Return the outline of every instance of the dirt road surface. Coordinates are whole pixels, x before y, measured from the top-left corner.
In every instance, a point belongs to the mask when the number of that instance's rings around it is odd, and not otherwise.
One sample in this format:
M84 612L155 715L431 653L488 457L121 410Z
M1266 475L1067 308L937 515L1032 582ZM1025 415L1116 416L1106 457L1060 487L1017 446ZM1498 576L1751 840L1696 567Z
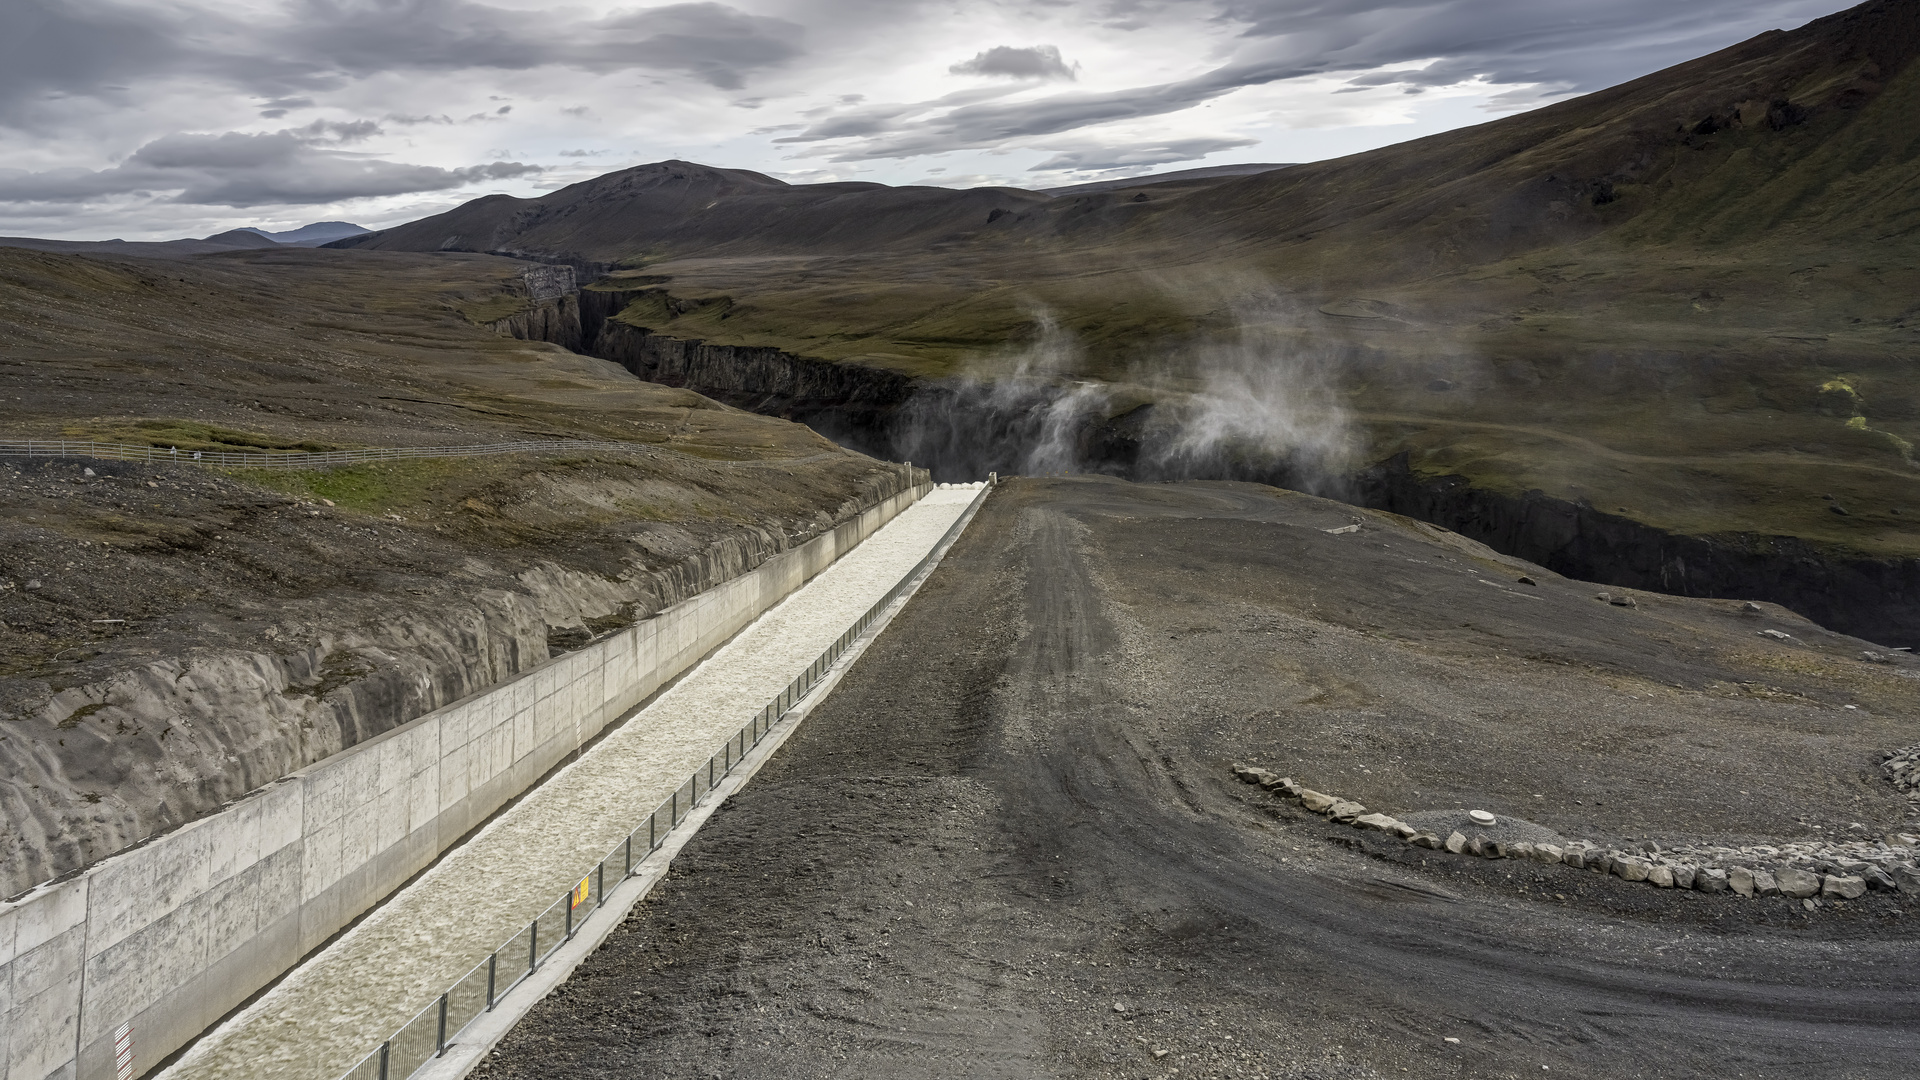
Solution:
M1327 823L1232 780L1230 763L1249 760L1395 814L1476 806L1602 843L1781 840L1905 829L1905 807L1869 763L1915 728L1914 666L1861 662L1860 645L1775 610L1639 594L1634 609L1596 601L1594 586L1555 577L1406 521L1258 486L1016 480L997 491L941 569L775 760L693 840L661 887L572 979L530 1014L475 1074L493 1080L529 1077L1833 1077L1905 1075L1920 1048L1920 896L1878 893L1808 911L1793 901L1658 890L1570 868L1427 852Z

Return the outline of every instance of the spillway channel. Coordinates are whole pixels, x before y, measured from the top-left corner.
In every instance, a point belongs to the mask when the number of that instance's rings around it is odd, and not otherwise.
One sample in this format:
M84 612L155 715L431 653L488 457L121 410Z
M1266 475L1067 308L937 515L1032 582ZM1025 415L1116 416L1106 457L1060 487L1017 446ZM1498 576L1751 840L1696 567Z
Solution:
M971 486L935 489L752 624L584 754L539 786L248 1007L198 1041L162 1075L167 1080L335 1080L417 1011L533 918L621 840L731 736L922 559L980 493Z

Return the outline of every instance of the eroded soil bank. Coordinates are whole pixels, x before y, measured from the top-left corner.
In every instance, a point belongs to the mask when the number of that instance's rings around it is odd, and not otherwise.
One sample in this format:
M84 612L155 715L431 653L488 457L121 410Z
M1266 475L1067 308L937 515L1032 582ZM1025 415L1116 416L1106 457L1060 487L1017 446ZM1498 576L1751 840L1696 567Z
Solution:
M1606 842L1872 835L1912 827L1873 755L1906 740L1915 720L1915 666L1858 661L1862 646L1779 609L1638 593L1632 609L1595 601L1592 589L1399 518L1245 484L1137 485L1089 479L1004 484L928 584L768 767L693 840L661 887L572 979L521 1023L477 1076L953 1077L1838 1076L1899 1073L1915 1050L1917 898L1880 892L1808 912L1795 901L1660 891L1570 868L1418 852L1277 805L1233 779L1230 763L1250 759L1396 815L1470 806Z

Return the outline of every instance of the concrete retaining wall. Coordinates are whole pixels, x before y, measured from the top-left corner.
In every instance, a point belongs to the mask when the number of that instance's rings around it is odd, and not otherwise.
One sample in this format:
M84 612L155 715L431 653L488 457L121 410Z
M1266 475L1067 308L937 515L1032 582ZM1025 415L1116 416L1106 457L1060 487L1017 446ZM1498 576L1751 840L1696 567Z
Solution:
M441 852L597 734L925 494L925 485L889 498L831 532L588 648L561 657L306 768L211 815L0 908L0 1080L97 1079L141 1076L433 861Z

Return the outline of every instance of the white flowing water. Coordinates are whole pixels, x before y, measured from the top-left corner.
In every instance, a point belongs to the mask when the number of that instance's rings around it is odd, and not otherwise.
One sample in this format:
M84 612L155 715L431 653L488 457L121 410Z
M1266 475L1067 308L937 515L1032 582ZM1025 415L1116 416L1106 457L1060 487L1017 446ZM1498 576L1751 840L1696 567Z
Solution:
M551 904L604 856L931 550L979 492L970 485L934 490L764 615L582 756L538 787L250 1006L203 1038L162 1075L165 1080L334 1080Z

